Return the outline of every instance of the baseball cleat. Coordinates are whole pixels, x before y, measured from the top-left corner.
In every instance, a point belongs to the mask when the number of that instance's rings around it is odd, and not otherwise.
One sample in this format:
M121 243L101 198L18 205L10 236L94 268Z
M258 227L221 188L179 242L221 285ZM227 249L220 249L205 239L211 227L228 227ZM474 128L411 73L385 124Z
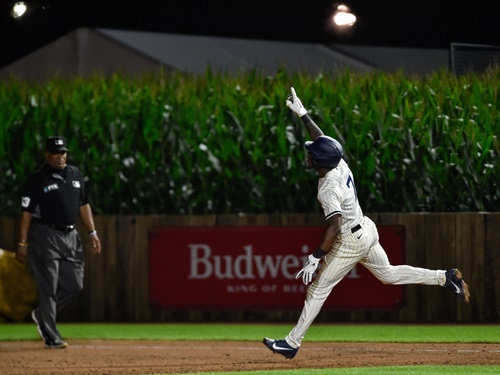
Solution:
M285 340L277 340L271 339L267 337L263 339L263 344L271 350L272 352L277 353L282 355L286 358L288 359L292 359L297 353L299 348L294 348L289 345Z
M449 270L445 273L446 278L445 287L453 291L459 297L465 302L468 303L470 299L469 287L463 280L462 273L458 269L454 268Z

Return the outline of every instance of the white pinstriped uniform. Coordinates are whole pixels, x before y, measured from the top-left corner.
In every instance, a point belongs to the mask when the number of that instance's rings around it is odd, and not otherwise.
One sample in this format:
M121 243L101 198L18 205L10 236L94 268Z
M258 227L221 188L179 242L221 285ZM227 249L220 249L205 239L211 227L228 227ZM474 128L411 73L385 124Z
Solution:
M385 284L405 284L444 285L445 281L445 270L431 270L404 265L398 266L391 265L385 252L379 243L379 235L375 224L369 218L364 216L358 201L352 173L345 161L341 160L337 168L330 170L324 177L319 180L317 197L322 207L326 219L337 214L341 215L341 232L330 251L325 255L321 269L316 278L307 290L307 295L301 315L296 325L290 332L285 339L289 345L296 348L300 346L307 331L320 311L324 302L334 288L351 270L358 263L362 264L379 280ZM352 234L351 229L359 224L361 228Z

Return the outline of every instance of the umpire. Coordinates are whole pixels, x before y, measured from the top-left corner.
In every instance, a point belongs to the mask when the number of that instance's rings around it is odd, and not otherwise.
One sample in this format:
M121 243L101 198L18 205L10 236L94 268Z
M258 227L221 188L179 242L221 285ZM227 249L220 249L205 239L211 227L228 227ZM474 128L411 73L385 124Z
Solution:
M82 174L78 168L67 164L68 149L66 139L59 136L53 136L46 139L45 156L45 163L28 178L22 197L22 211L20 223L20 239L16 253L16 259L24 264L29 259L37 287L38 307L33 310L31 316L35 323L46 348L65 348L69 345L63 341L56 325L57 314L83 289L84 261L82 241L76 229L75 223L79 214L87 229L92 245L92 252L98 255L101 251L101 244L96 232L91 209Z

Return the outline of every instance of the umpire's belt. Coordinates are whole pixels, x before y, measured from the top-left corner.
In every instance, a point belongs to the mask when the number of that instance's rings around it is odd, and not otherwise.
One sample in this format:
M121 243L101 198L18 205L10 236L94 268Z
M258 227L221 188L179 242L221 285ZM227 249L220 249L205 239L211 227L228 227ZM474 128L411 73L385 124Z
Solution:
M44 225L49 227L49 228L60 231L66 233L68 233L72 231L76 228L75 224L67 225L48 223L43 221L43 220L36 218L31 219L33 220Z
M354 233L361 229L361 227L359 224L351 228L351 233Z

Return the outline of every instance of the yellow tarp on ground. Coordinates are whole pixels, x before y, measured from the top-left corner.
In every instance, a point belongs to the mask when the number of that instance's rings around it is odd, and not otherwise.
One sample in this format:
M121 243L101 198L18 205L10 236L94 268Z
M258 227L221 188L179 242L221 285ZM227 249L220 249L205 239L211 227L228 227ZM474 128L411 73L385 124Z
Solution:
M33 278L28 269L28 265L22 264L16 260L14 252L4 250L0 248L0 322L20 322L25 321L36 304L36 286Z

